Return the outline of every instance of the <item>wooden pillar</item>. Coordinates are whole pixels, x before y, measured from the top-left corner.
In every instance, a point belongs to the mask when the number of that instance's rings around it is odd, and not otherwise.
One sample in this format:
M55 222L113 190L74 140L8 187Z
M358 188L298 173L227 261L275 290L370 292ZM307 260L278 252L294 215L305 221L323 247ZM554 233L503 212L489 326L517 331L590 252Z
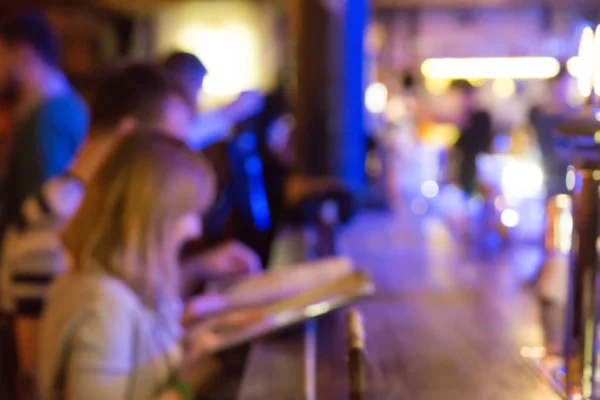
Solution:
M294 32L294 52L296 71L296 106L297 128L295 141L296 145L298 165L302 173L311 176L319 176L327 174L325 159L328 144L325 140L329 107L327 99L328 88L327 75L328 69L327 54L329 33L328 28L330 16L320 0L290 0L294 3L291 17L295 17Z
M297 131L296 141L298 162L302 172L311 176L332 176L340 179L353 189L361 190L365 183L364 163L366 151L366 140L364 122L365 61L364 52L364 40L368 15L368 0L292 0L290 11L294 35L296 75L297 81L296 91Z

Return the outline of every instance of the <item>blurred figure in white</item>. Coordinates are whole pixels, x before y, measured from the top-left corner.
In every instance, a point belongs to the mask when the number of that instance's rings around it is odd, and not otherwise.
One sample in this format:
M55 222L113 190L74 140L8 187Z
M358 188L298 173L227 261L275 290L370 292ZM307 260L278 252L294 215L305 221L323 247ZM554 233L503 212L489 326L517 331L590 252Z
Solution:
M406 73L400 78L401 91L390 97L385 111L385 115L390 124L380 137L380 145L383 151L383 172L389 205L396 206L400 205L402 194L402 174L405 174L406 162L410 154L414 150L416 142L416 127L417 97L415 91L415 80L413 74Z

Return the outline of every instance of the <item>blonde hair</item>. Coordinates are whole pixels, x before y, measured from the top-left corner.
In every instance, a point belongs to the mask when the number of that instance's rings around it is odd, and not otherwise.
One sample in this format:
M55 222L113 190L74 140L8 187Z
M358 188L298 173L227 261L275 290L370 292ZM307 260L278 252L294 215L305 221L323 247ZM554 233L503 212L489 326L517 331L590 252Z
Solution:
M204 159L190 150L182 143L163 134L139 132L126 136L116 146L87 187L85 196L78 211L63 234L63 240L69 255L73 258L73 271L85 271L98 266L105 271L123 281L137 293L145 304L157 309L160 299L179 295L178 246L174 239L176 220L181 216L193 211L204 212L210 205L214 197L215 183L213 171Z

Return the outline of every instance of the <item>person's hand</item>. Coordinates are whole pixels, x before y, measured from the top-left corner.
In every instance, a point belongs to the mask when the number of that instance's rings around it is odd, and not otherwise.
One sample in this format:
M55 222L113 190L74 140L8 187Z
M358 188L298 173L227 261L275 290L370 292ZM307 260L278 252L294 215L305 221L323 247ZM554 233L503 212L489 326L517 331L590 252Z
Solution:
M218 341L218 337L210 332L196 332L185 337L185 349L183 359L178 372L178 379L196 390L209 385L210 381L216 376L221 368L221 362L216 356L212 355L211 350Z
M267 137L267 143L270 150L279 160L281 162L285 164L291 164L292 160L290 154L291 134L295 124L294 118L290 115L282 115L271 123L268 128Z
M243 120L260 112L264 105L264 95L259 91L246 91L241 93L238 97L229 107L230 114L236 122Z
M205 268L207 273L213 277L222 277L260 273L262 269L261 261L258 255L251 249L245 245L237 241L229 241L215 248L206 251L198 255L197 261Z
M204 317L224 311L228 307L228 303L225 297L216 293L208 293L200 295L191 298L186 304L181 323L185 326L188 325L192 322Z

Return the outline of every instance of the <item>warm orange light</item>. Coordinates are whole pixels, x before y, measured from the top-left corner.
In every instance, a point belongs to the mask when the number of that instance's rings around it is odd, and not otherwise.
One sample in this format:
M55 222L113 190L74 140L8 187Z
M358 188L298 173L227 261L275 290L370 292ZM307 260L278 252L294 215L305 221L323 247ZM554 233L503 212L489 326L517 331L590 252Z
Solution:
M448 90L451 84L451 80L447 79L425 79L425 86L428 92L432 94L437 96L442 95Z

